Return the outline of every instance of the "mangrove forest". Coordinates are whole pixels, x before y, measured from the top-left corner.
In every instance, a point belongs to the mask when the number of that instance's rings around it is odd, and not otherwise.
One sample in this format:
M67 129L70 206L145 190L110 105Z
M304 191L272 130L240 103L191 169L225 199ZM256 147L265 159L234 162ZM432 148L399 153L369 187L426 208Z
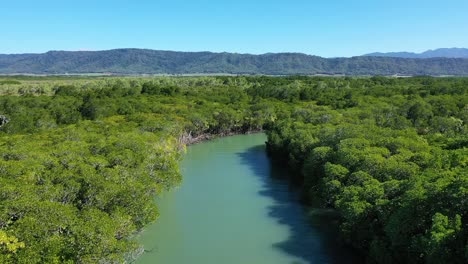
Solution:
M310 212L319 208L333 213L337 223L337 239L357 252L368 263L445 263L462 264L468 262L468 77L318 77L296 76L273 77L265 76L158 77L2 76L0 80L0 263L132 263L146 251L138 239L138 234L161 217L155 199L184 182L179 165L189 145L219 137L258 132L265 133L265 151L276 166L289 171L289 180L298 186L299 201ZM220 188L209 198L218 201L246 199L229 194L230 184L216 184L205 188ZM250 162L265 162L261 156L248 156ZM209 210L199 203L193 211ZM263 138L255 137L256 142L245 144L248 148ZM203 243L204 236L190 238ZM204 178L205 183L216 178ZM197 180L192 177L187 184ZM170 233L178 230L164 230Z

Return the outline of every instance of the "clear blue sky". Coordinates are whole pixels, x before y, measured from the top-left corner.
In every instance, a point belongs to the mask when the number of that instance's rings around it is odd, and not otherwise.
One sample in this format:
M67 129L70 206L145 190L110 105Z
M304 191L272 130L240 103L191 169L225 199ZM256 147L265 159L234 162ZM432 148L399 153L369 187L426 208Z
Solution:
M2 0L0 6L0 53L34 53L52 50L98 50L129 47L184 51L221 51L256 54L270 52L300 52L328 57L357 55L377 51L421 51L442 47L468 47L468 0L340 0L305 1L299 0L280 1L270 0L235 0L229 1L217 0L185 1L179 0L155 1L145 0L75 0Z

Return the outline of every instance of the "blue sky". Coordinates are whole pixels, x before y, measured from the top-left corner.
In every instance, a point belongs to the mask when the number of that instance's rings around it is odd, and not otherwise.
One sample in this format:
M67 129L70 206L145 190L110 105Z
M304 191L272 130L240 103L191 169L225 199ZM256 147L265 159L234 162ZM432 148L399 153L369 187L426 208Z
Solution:
M304 1L300 0L278 1L274 0L192 1L171 0L165 1L135 0L131 1L121 0L72 0L2 0L0 6L0 53L34 53L52 50L98 50L118 48L143 48L184 51L202 51L250 53L283 52L299 52L327 57L359 55L376 51L412 51L416 52L442 47L468 47L468 0L422 0L352 0Z

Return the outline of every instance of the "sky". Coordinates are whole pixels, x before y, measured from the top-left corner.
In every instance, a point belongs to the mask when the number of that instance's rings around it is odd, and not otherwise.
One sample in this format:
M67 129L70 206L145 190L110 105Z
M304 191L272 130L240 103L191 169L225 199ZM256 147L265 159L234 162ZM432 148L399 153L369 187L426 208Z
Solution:
M40 53L52 50L102 50L120 48L143 48L163 50L229 52L259 54L271 52L298 52L325 57L343 57L356 56L372 52L406 51L417 52L438 48L461 47L468 48L468 0L340 0L303 0L278 1L274 0L208 0L192 1L170 0L166 1L152 0L75 0L0 0L0 54L23 53Z

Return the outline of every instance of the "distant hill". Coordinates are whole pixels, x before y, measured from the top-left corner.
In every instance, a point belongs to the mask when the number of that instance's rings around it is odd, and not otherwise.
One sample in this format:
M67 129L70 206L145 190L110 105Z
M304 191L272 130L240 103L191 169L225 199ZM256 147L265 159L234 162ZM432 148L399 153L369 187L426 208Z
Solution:
M362 56L386 57L412 58L418 58L422 59L427 58L468 58L468 49L464 48L441 48L434 50L430 50L420 53L403 52L399 52L379 53L381 52L367 54Z
M294 74L309 75L317 74L354 75L468 75L468 59L440 58L421 59L405 58L363 56L348 58L325 58L298 53L270 53L259 55L228 53L163 51L142 49L117 49L102 51L52 51L41 54L22 54L0 55L0 74L72 74L95 73L130 74L254 74L277 75L290 75Z

